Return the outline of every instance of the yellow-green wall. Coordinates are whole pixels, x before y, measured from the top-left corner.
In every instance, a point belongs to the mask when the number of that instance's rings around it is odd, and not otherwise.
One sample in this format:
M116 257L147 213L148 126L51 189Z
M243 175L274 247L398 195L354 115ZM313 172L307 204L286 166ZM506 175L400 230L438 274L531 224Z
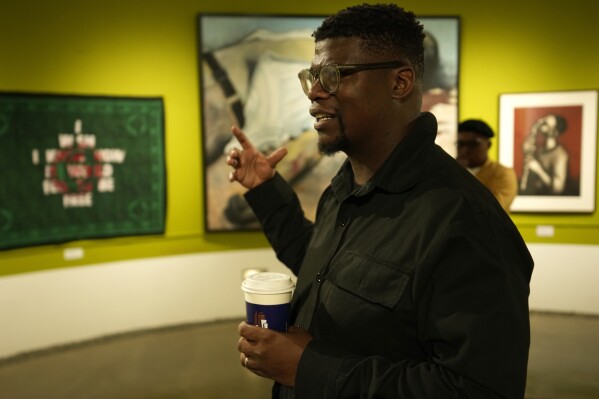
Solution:
M168 179L168 205L165 236L133 237L85 241L4 251L0 252L0 275L136 258L202 251L218 251L268 246L261 233L207 234L203 232L203 208L196 19L199 12L322 15L361 1L306 0L299 2L270 1L140 0L24 0L0 3L0 91L13 91L136 96L162 96L165 102L166 118L166 156ZM498 99L500 93L598 89L599 85L599 54L594 50L599 34L596 18L599 13L599 2L588 0L553 1L549 0L505 0L500 2L461 0L408 0L397 3L422 15L461 16L460 118L478 117L487 120L493 128L498 129ZM599 244L599 215L514 214L513 218L528 242ZM63 250L72 247L82 247L85 252L84 258L74 261L64 261ZM535 228L538 224L555 226L555 236L551 238L535 237ZM497 144L491 157L497 158Z

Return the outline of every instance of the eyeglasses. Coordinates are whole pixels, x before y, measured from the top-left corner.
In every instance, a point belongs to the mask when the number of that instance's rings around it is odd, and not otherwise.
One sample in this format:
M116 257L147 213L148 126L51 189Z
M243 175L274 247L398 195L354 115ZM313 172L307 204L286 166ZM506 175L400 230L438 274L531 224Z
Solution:
M476 140L458 140L457 143L457 147L459 148L463 148L465 147L469 149L475 149L481 145L482 144L482 140L474 139Z
M321 84L322 88L330 94L334 94L337 90L342 76L361 71L367 70L396 68L405 65L402 62L397 61L393 62L339 65L329 64L323 65L318 68L303 69L298 73L298 77L301 83L304 92L307 96L317 81Z

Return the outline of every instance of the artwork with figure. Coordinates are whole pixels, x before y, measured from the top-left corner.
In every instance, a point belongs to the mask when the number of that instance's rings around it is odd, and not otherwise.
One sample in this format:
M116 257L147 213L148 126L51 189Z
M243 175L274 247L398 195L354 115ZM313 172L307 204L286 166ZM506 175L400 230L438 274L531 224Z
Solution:
M500 95L499 159L501 163L514 168L518 181L518 193L510 208L512 212L593 212L595 208L596 175L597 107L599 94L596 90L534 93L512 93Z
M519 195L553 195L576 196L580 194L580 160L582 133L581 129L582 117L582 106L577 106L560 107L520 108L515 110L515 134L516 144L514 148L519 182Z
M259 150L266 153L282 146L287 146L288 154L278 165L277 170L296 190L308 218L314 219L319 195L330 182L344 160L343 153L330 157L319 154L317 147L317 135L313 127L314 119L309 113L310 102L303 92L298 77L298 71L310 67L314 49L314 40L311 35L325 17L267 16L200 14L198 18L198 32L203 156L205 227L206 231L256 230L260 227L241 193L243 188L228 182L228 168L225 162L226 154L236 143L231 133L231 126L238 125ZM421 18L427 34L425 42L425 66L423 110L435 113L439 122L437 143L453 156L455 151L458 105L459 18Z

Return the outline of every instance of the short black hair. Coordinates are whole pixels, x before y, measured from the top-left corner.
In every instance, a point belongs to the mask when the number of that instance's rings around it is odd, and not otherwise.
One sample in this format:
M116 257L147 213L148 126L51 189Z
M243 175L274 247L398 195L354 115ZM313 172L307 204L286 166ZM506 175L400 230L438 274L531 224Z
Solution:
M407 11L394 4L363 4L346 8L327 18L323 22L313 33L316 43L328 38L349 37L356 37L362 40L367 50L375 54L382 54L388 56L391 61L397 60L409 63L415 69L417 81L422 82L424 70L424 37L423 26L413 12Z

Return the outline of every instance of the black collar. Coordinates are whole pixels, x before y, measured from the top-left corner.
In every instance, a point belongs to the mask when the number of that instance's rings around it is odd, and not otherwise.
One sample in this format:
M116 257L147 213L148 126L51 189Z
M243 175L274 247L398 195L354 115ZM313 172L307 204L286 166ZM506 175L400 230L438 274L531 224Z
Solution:
M416 184L420 178L425 164L426 155L434 145L437 132L437 120L433 114L426 112L419 115L413 127L403 140L399 143L387 159L367 183L357 189L353 194L357 196L365 195L377 188L388 192L399 193L408 190ZM354 177L349 160L346 160L332 181L332 189L338 199L342 200L352 193L354 186Z

